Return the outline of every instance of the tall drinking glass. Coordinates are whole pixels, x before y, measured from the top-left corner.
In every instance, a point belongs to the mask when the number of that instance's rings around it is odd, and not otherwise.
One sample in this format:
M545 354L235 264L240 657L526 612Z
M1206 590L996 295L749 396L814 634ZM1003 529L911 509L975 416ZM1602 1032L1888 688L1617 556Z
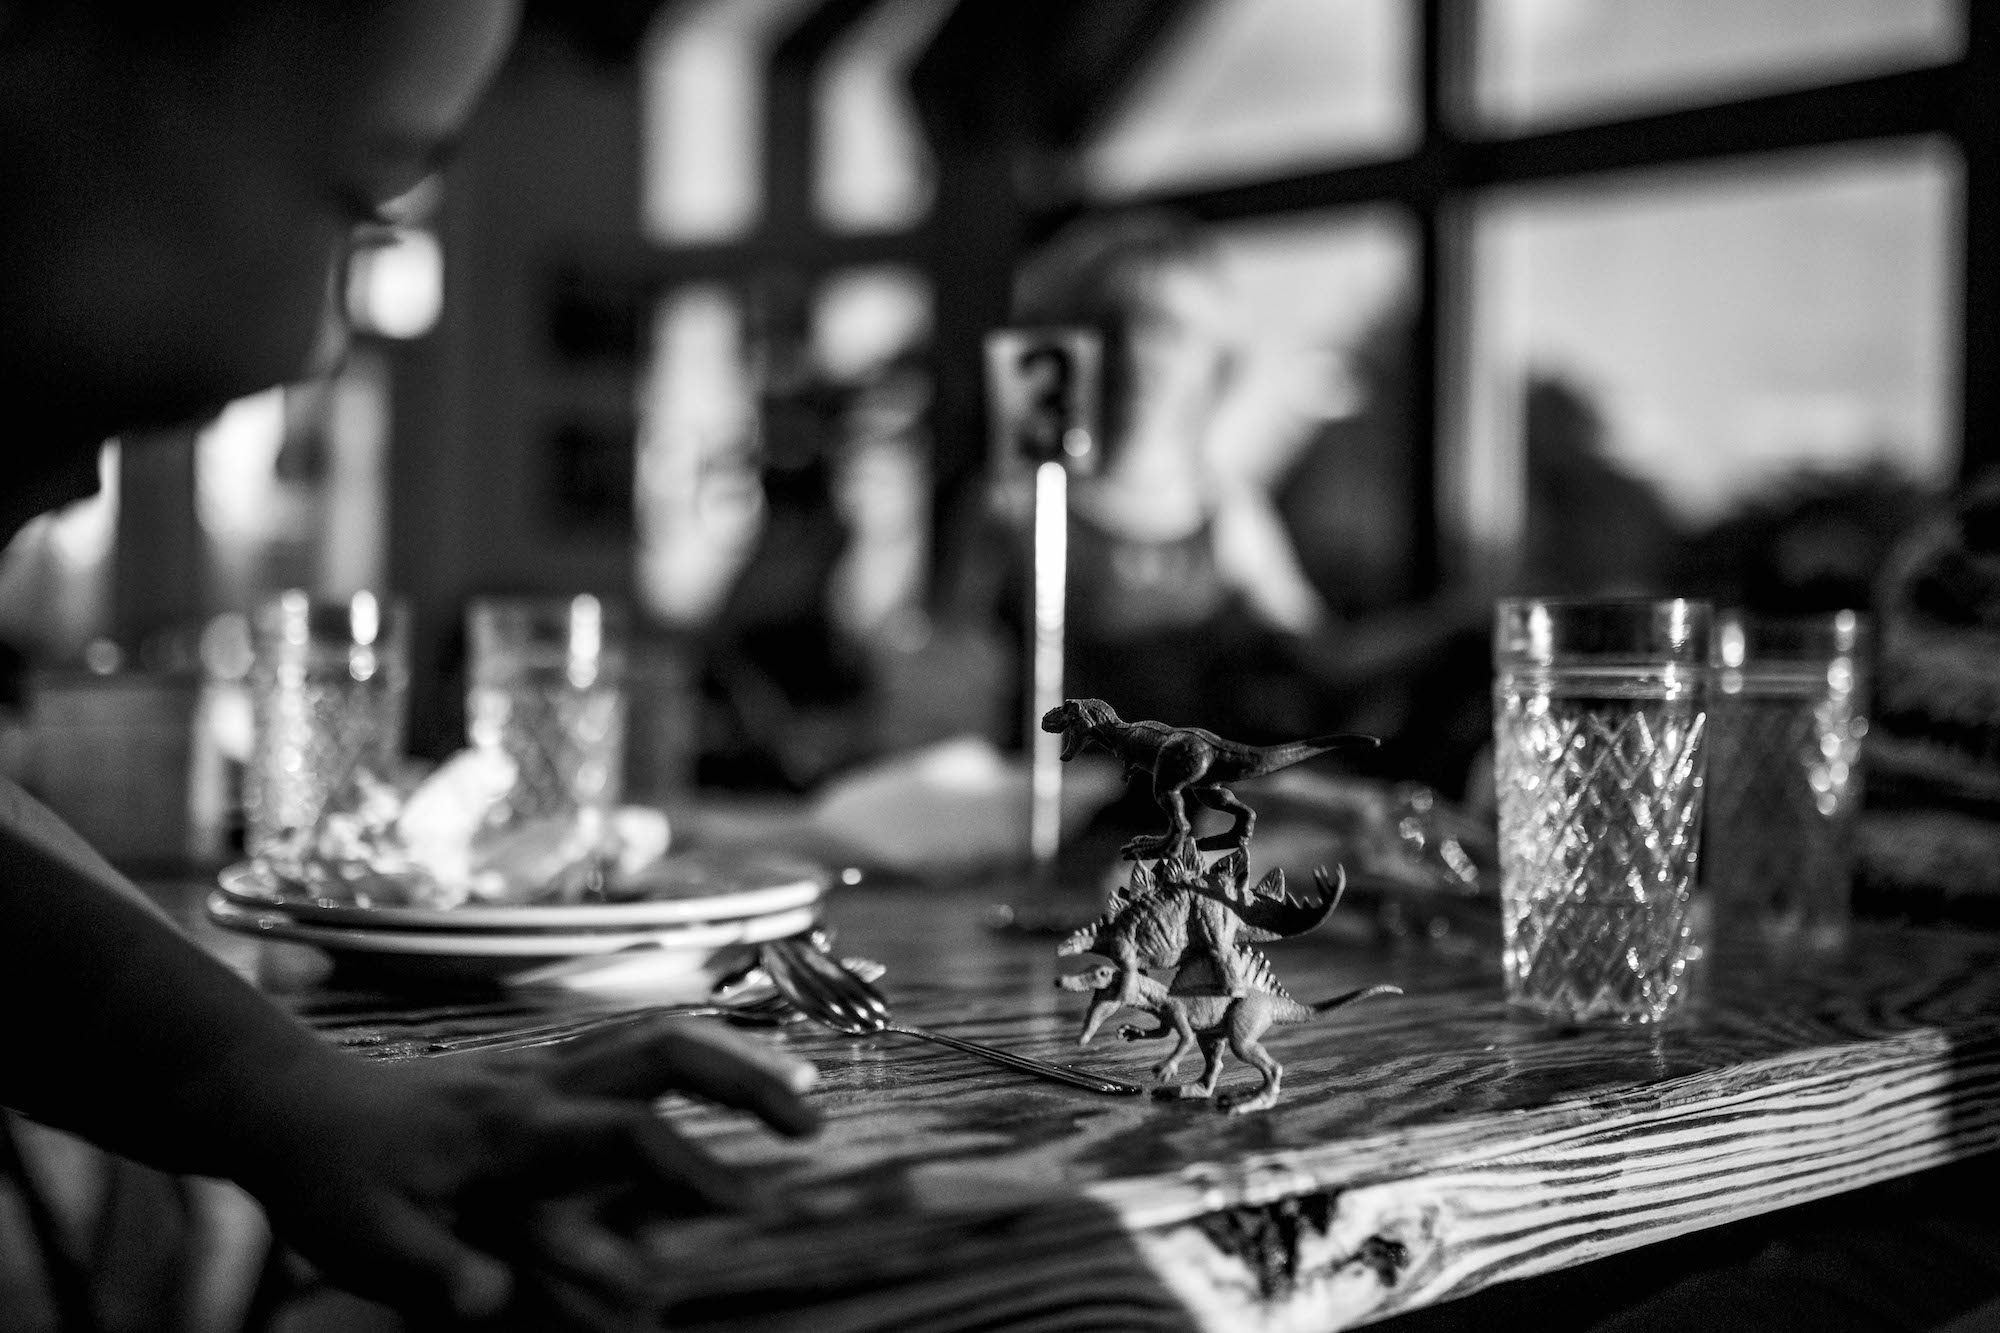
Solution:
M1833 946L1845 938L1849 917L1854 824L1860 800L1862 740L1866 732L1868 622L1854 610L1810 617L1769 618L1728 611L1718 618L1714 655L1713 727L1704 880L1713 892L1718 920L1810 946Z
M1708 604L1686 600L1503 600L1496 609L1495 716L1506 992L1512 1003L1564 1021L1659 1022L1685 1002L1694 936L1690 899L1698 864L1708 730L1707 687L1712 612Z
M246 845L253 856L283 851L318 829L326 817L358 808L367 778L392 783L401 760L408 691L408 612L403 603L363 591L346 600L319 599L293 589L258 607L253 620L254 656L250 679L256 738L245 778Z
M490 598L473 600L468 610L469 666L468 733L473 746L500 750L513 762L517 776L502 817L506 823L565 817L597 822L618 802L622 789L626 726L624 618L619 608L590 594L564 598Z

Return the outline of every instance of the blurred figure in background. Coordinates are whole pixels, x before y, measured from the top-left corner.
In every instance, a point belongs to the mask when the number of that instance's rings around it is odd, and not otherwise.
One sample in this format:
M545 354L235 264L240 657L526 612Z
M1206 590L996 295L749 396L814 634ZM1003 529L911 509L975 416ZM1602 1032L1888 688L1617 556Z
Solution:
M1654 486L1626 472L1607 456L1603 416L1585 392L1561 377L1531 374L1523 405L1528 499L1521 570L1515 580L1522 592L1536 595L1643 596L1663 594L1683 535Z
M711 723L701 777L712 785L806 790L843 768L881 753L967 733L988 735L996 729L977 703L1000 694L1005 672L958 627L934 625L924 605L929 575L929 441L924 422L931 386L921 357L913 349L891 358L851 384L818 374L794 398L814 404L812 419L789 452L767 451L761 468L769 518L708 632Z
M1215 424L1223 400L1236 389L1237 317L1213 248L1200 230L1171 214L1139 213L1086 223L1058 237L1024 265L1016 280L1014 320L1021 325L1085 325L1104 337L1102 466L1074 486L1071 500L1080 560L1072 595L1092 630L1111 640L1202 619L1232 600L1259 624L1295 633L1309 632L1322 620L1326 608L1305 577L1268 493L1251 480L1239 461L1239 441L1217 438Z
M1762 613L1779 615L1869 609L1877 598L1877 584L1898 539L1939 509L1945 497L1884 463L1848 472L1801 470L1790 474L1751 497L1688 542L1678 561L1678 583L1722 605L1737 605Z
M162 1170L234 1179L263 1202L277 1230L332 1277L429 1320L489 1318L511 1307L529 1327L626 1323L658 1293L643 1256L601 1213L618 1193L644 1208L751 1204L748 1184L675 1134L652 1104L675 1089L751 1110L787 1132L809 1132L815 1113L799 1099L810 1069L720 1028L660 1025L541 1060L368 1064L336 1050L187 938L68 827L9 782L0 784L0 1007L21 1016L0 1074L0 1103ZM328 301L355 236L436 171L510 43L519 7L501 0L362 0L339 4L229 0L151 9L63 0L0 3L0 394L9 406L8 446L0 455L0 533L96 487L99 443L127 429L187 420L242 395L330 364L344 339Z
M1209 438L1217 405L1230 388L1233 349L1230 311L1212 253L1200 233L1177 217L1147 212L1082 223L1030 258L1016 278L1015 324L1089 326L1104 340L1100 468L1078 479L1071 490L1068 693L1112 698L1127 715L1196 720L1221 728L1246 726L1245 674L1276 665L1274 637L1311 632L1325 608L1302 573L1268 495L1220 464L1228 452ZM1024 594L1016 531L987 525L960 548L948 603L963 620L1000 617L1018 624Z
M1460 640L1473 635L1483 695L1485 608L1480 598L1455 593L1423 602L1351 600L1361 613L1343 617L1333 605L1352 592L1330 531L1348 505L1316 488L1354 475L1340 467L1313 467L1314 451L1353 449L1390 457L1410 449L1398 355L1357 358L1370 377L1362 419L1349 432L1309 436L1309 423L1280 409L1224 413L1229 395L1250 391L1238 376L1238 317L1214 248L1198 227L1173 215L1143 213L1088 220L1059 235L1024 265L1017 279L1014 324L1083 325L1104 339L1102 467L1071 487L1067 694L1106 698L1128 716L1196 723L1253 740L1349 729L1374 730L1389 740L1374 768L1459 791L1486 716L1435 698L1436 671L1462 676ZM1021 572L999 563L1019 551L1019 536L987 532L962 554L955 585L959 610L994 605L1019 620ZM1298 435L1283 440L1245 439L1219 424L1234 421ZM1272 459L1304 458L1291 469L1269 467Z

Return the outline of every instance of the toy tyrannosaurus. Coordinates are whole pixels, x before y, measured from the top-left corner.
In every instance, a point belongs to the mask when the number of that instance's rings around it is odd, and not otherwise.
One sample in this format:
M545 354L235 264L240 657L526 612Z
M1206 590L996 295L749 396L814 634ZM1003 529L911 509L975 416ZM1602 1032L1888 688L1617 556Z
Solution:
M1158 1095L1186 1098L1212 1098L1222 1073L1222 1048L1259 1071L1264 1081L1254 1093L1218 1100L1223 1109L1233 1114L1264 1110L1277 1102L1283 1069L1258 1040L1274 1024L1301 1023L1369 996L1402 993L1399 987L1381 984L1362 987L1318 1003L1304 1004L1286 994L1261 953L1248 949L1241 960L1249 988L1243 995L1214 994L1206 961L1192 961L1180 969L1171 988L1152 976L1139 976L1136 1001L1124 999L1124 981L1117 966L1107 963L1055 980L1061 990L1093 992L1084 1033L1085 1042L1110 1015L1127 1006L1153 1013L1158 1024L1149 1030L1128 1024L1119 1030L1127 1041L1175 1034L1175 1047L1152 1071L1167 1086ZM1202 1079L1196 1084L1175 1084L1180 1060L1197 1045L1205 1060Z
M1125 722L1101 699L1067 700L1042 716L1041 730L1063 735L1061 758L1067 762L1093 743L1123 762L1127 775L1150 774L1154 798L1171 821L1167 835L1134 838L1122 849L1127 859L1183 855L1190 846L1208 850L1246 847L1254 828L1255 814L1223 784L1260 777L1334 749L1376 746L1377 738L1358 735L1329 735L1286 744L1259 747L1228 741L1207 730L1148 721ZM1230 832L1195 840L1184 798L1233 816Z

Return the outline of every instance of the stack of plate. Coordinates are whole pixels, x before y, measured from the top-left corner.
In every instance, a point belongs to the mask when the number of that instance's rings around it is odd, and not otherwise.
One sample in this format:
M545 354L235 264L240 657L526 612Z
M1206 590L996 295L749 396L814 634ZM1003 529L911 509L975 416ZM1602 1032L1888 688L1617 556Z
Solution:
M332 953L344 965L417 978L462 979L476 977L516 980L565 971L564 964L595 957L641 951L664 971L698 971L740 947L802 933L815 925L830 876L818 865L776 856L673 855L619 885L604 901L510 905L480 903L446 909L411 906L368 906L305 896L258 862L244 862L225 870L205 906L210 920L221 927L265 939L314 946Z

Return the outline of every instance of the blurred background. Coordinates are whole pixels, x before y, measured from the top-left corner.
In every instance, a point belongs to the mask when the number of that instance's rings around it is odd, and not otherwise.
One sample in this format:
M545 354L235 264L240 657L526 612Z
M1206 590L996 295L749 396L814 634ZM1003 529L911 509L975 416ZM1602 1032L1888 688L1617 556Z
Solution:
M344 296L362 339L335 379L261 394L167 437L106 445L102 496L30 526L0 562L0 637L9 653L7 764L32 768L35 728L66 728L75 773L27 776L116 798L87 738L135 753L115 700L142 720L195 700L194 767L193 837L219 849L231 836L230 758L246 749L247 608L279 588L396 590L415 611L411 747L434 758L463 743L462 607L475 594L588 590L629 603L637 629L628 796L666 799L697 786L801 792L867 758L962 733L1020 743L1020 521L990 475L980 341L1008 323L1090 323L1107 336L1103 471L1076 488L1071 693L1257 740L1350 728L1386 735L1380 773L1475 798L1487 734L1487 609L1497 592L1674 592L1774 610L1866 605L1896 536L2000 454L2000 292L1991 237L2000 214L2000 11L1942 0L732 0L556 0L531 6L525 36L424 218L356 257Z

